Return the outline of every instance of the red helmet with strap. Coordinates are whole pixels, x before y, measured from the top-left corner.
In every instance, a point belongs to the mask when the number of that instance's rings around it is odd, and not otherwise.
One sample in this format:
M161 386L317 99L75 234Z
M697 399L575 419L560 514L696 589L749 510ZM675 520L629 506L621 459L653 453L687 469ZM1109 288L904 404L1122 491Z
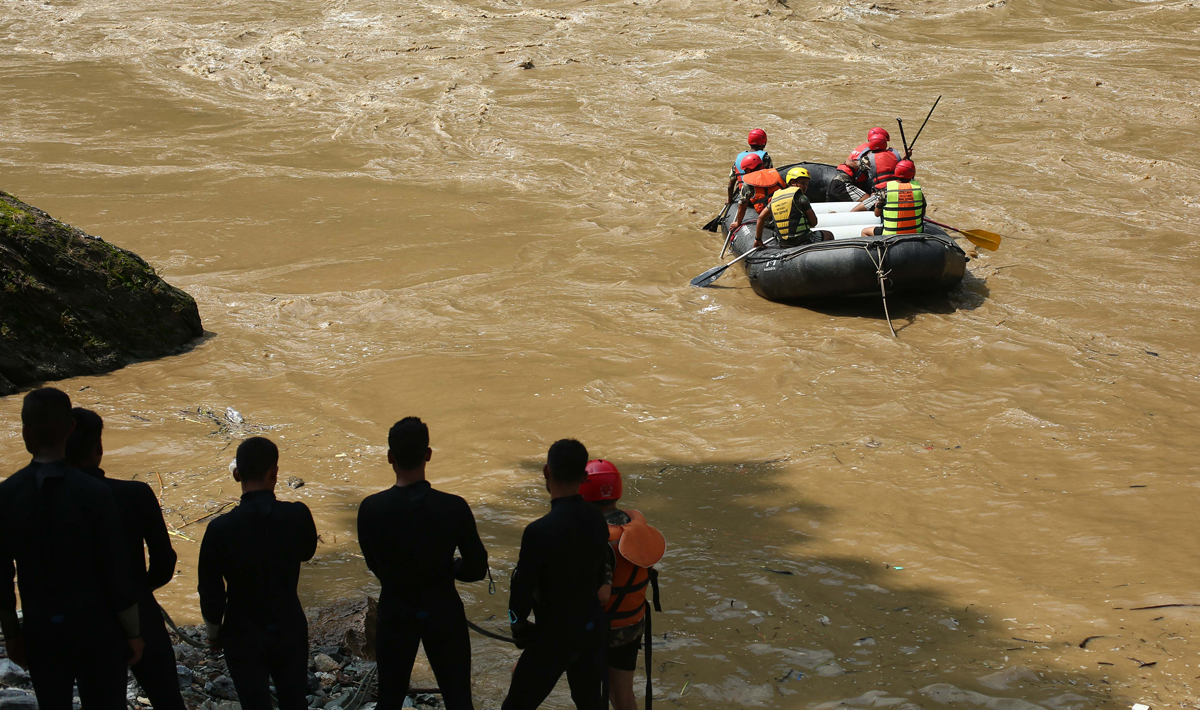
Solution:
M768 139L765 130L758 128L751 130L748 135L748 144L751 146L765 146Z
M903 159L898 162L894 169L894 174L897 178L910 180L915 177L915 165L911 160Z
M743 173L749 173L761 169L763 165L762 159L756 154L750 154L743 158L741 162L741 166Z
M580 493L587 502L606 502L619 500L622 496L623 490L621 475L616 466L607 460L597 459L588 462L586 468L587 476L580 487Z
M881 138L885 141L890 141L890 134L883 127L874 127L868 133L868 141L874 138Z
M874 151L880 151L886 149L888 145L888 140L877 134L869 138L868 145L869 150Z

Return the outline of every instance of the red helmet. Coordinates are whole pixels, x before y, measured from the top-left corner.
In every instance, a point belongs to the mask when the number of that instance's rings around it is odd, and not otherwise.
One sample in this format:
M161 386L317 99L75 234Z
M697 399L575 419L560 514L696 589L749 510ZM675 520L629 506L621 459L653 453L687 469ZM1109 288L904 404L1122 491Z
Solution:
M585 500L591 502L606 502L619 500L622 495L622 481L620 473L616 466L607 460L597 459L588 462L586 468L587 476L580 487L580 493Z
M890 135L883 127L874 127L868 133L868 140L879 137L886 141L890 141Z
M748 144L751 146L765 146L768 140L766 132L762 129L757 128L750 131L748 135Z
M742 159L740 167L746 173L754 172L762 168L763 162L761 158L757 155L752 153Z
M868 148L872 151L878 151L885 150L888 144L888 140L878 135L871 137L868 141Z
M894 169L894 174L897 178L910 180L914 178L915 174L915 165L911 160L903 159L898 162Z

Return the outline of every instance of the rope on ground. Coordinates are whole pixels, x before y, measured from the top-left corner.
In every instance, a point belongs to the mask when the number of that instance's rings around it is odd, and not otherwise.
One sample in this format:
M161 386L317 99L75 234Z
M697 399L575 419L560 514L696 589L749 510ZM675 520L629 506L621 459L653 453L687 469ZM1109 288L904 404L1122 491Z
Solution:
M876 268L876 274L879 281L885 315L892 335L898 337L891 320L887 304L885 282L891 270L883 271L883 266L889 246L887 241L881 242L875 242L863 247L872 261ZM873 245L876 249L877 255L872 255L870 249Z
M466 621L469 628L484 636L497 640L509 643L515 645L515 640L510 637L490 631L481 627L469 620Z
M182 633L173 621L166 610L160 607L160 610L167 625L178 637L186 643L194 647L204 649L208 647L205 643L196 640L187 635Z

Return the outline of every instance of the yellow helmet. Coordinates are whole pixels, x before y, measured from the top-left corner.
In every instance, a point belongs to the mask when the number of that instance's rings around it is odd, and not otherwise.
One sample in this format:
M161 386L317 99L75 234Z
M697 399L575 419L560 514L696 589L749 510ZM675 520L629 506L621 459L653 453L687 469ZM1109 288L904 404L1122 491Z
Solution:
M801 178L810 178L809 172L806 168L796 167L788 171L786 178L786 182L790 183L794 180Z

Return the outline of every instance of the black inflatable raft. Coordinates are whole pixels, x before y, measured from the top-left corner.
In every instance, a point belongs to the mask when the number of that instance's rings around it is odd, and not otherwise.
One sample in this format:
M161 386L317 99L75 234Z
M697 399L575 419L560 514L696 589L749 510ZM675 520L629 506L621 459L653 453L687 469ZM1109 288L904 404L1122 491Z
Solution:
M948 292L962 281L968 259L963 250L943 231L934 225L926 224L924 233L885 237L847 238L785 249L774 246L777 234L773 228L764 229L763 240L766 247L742 260L752 287L757 294L772 301L791 301L881 294L881 278L887 295L935 294ZM808 169L812 178L807 193L814 205L827 201L826 189L835 171L833 166L816 163L799 163L777 169L783 176L790 167L800 166ZM749 209L730 247L735 254L742 255L753 247L756 215ZM736 214L734 206L723 219L720 233L725 235ZM818 231L825 215L818 213ZM848 228L834 229L845 234Z

